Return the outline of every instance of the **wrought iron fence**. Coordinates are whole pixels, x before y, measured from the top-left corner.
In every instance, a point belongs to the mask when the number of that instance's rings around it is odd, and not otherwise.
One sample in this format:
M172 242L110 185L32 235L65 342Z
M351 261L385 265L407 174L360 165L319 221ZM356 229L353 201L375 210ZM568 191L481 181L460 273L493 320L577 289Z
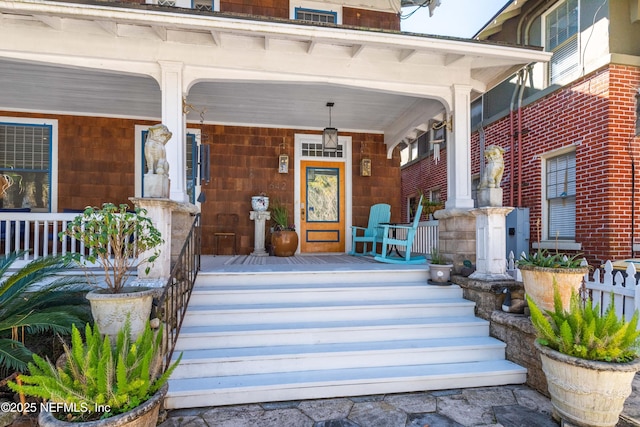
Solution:
M158 301L157 310L157 316L164 326L163 348L166 348L164 363L164 369L169 367L181 327L197 275L200 269L201 253L201 237L200 214L196 214L190 230L180 253L171 270L170 276Z

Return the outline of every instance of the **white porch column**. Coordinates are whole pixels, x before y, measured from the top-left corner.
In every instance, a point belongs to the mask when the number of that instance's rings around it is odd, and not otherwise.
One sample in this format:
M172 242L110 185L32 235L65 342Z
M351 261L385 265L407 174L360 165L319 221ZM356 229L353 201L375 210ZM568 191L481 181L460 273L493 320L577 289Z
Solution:
M162 123L166 125L173 135L166 145L166 154L169 165L170 191L170 199L179 202L188 202L188 197L186 189L186 155L185 151L186 123L186 117L183 111L183 62L159 61L161 69L162 115Z
M473 209L473 202L471 192L471 176L470 111L470 98L471 86L463 85L452 85L453 103L453 132L449 131L447 149L447 181L448 191L445 209Z

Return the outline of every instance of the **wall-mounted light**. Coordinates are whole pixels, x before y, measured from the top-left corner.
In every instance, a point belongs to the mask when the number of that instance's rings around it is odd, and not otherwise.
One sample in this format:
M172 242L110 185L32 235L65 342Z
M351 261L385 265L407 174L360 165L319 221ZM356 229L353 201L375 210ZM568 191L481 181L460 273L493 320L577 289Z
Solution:
M329 127L326 127L323 131L323 151L337 151L338 145L338 129L331 126L331 110L334 105L334 102L327 102L326 106L329 108Z
M280 144L280 152L278 164L278 170L280 174L287 173L288 173L289 161L289 156L283 152L287 151L286 150L286 146L284 142Z
M368 156L367 142L362 142L360 146L360 155L361 159L360 166L360 175L364 177L368 177L372 175L371 166L371 160Z
M361 161L360 170L361 176L367 177L371 176L371 159L367 158L363 158Z

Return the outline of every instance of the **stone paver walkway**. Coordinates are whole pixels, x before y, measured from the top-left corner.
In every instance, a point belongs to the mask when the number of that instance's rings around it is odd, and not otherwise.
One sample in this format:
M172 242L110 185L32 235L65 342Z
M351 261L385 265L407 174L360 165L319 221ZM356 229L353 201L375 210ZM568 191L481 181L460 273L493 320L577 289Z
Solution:
M449 427L472 426L537 427L557 427L551 416L551 405L548 398L524 385L488 387L426 392L286 402L267 403L232 406L174 410L168 412L167 418L159 427Z

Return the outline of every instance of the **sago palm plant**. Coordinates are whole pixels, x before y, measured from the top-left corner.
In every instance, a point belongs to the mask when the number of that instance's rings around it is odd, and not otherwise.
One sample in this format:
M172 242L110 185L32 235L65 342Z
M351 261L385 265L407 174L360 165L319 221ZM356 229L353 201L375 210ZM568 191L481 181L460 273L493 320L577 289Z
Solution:
M87 291L83 276L59 276L60 273L70 268L70 262L58 257L50 256L36 259L18 270L10 271L12 264L24 254L14 253L8 256L0 256L0 369L7 371L24 371L32 358L32 352L24 344L25 334L37 334L45 332L69 334L73 324L85 324L90 317L90 312L83 291Z

